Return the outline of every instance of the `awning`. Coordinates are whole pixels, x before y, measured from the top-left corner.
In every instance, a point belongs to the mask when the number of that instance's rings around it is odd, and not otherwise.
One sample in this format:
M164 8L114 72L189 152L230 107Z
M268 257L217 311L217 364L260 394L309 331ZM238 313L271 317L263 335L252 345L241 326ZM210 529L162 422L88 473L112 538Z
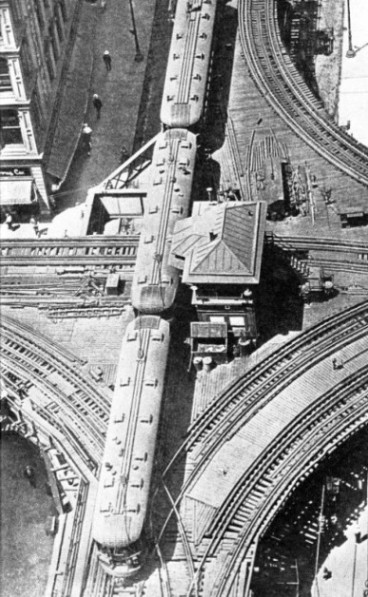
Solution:
M17 178L16 177L9 179L0 179L0 205L4 206L21 205L30 204L34 201L33 188L33 178Z

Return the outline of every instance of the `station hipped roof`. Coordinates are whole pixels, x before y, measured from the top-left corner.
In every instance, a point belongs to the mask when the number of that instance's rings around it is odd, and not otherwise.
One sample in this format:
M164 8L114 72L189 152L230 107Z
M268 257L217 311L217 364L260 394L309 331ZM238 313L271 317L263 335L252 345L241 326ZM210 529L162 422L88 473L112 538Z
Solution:
M200 214L180 221L176 224L173 237L170 263L183 270L183 282L189 284L255 284L259 282L266 214L267 207L265 202L233 202L211 205Z

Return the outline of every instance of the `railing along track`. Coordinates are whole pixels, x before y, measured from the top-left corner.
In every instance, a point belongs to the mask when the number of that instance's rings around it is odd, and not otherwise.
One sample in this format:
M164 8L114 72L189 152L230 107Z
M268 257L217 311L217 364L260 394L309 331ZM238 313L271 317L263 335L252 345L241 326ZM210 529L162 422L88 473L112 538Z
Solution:
M138 235L109 237L92 235L87 237L58 239L38 239L34 240L24 239L3 239L0 245L1 266L29 266L33 265L46 266L52 265L57 266L95 265L108 264L127 266L134 266L139 239Z

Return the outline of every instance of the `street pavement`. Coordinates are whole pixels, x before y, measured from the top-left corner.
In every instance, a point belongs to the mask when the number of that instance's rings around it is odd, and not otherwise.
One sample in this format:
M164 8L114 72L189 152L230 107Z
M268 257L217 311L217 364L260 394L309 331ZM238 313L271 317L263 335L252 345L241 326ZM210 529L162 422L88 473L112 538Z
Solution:
M129 0L106 0L106 6L102 7L99 0L96 4L83 3L76 40L62 96L60 115L56 131L55 142L50 160L49 173L64 181L54 196L58 211L85 201L87 190L100 182L121 163L122 149L124 145L128 155L132 152L146 70L155 6L151 0L133 0L138 39L143 61L136 61L135 36L129 31L133 29ZM90 157L82 143L81 134L83 123L88 123L92 130L92 148ZM92 103L92 95L98 93L103 105L99 120ZM105 50L109 50L112 60L112 69L108 72L102 58Z

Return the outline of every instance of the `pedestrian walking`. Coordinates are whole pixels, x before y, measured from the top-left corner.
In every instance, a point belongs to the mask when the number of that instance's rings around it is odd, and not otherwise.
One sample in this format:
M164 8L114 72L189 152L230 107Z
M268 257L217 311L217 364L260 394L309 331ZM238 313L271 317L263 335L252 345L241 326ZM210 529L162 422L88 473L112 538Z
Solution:
M32 487L36 487L35 474L35 472L32 466L28 465L27 465L24 470L24 475L29 481Z
M103 59L107 71L111 71L112 67L112 61L111 56L108 50L106 50L103 55Z
M37 237L39 237L40 233L39 230L39 226L37 221L35 217L32 216L30 219L30 223L32 226Z
M97 115L97 119L101 118L100 117L100 112L103 104L98 94L94 94L93 96L93 100L92 100L94 108L96 109Z
M91 127L89 127L88 123L84 123L83 125L82 132L82 141L85 148L86 146L87 151L89 156L91 152L91 139L92 131Z
M11 230L13 230L13 217L9 211L6 215L5 221L8 229Z

